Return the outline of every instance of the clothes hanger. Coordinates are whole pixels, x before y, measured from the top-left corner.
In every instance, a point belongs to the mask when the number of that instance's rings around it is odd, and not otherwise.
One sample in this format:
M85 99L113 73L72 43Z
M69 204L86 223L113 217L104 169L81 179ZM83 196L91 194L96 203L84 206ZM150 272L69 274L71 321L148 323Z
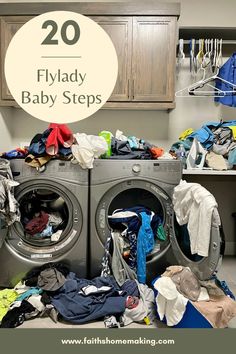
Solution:
M203 75L202 79L193 84L182 89L176 92L175 95L177 97L190 97L194 96L201 97L223 97L231 95L236 95L236 85L218 76L220 67L222 63L222 43L223 43L222 39L213 41L211 38L210 45L209 63L200 66L203 71ZM219 80L223 82L229 86L230 90L224 91L219 89L210 83L216 81L214 80ZM215 67L215 72L211 77L206 78L206 70L209 65L212 69ZM209 91L205 90L198 90L205 86L209 87L214 90ZM185 90L188 94L186 96L182 95Z
M179 71L182 65L185 58L184 47L184 41L183 39L179 39L179 47L177 59L177 73L179 73Z

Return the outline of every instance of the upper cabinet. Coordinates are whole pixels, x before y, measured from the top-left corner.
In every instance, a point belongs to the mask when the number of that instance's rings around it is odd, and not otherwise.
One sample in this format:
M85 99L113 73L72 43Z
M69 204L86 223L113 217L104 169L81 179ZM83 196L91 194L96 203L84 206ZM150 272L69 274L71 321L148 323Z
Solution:
M175 61L177 33L177 20L180 10L179 4L168 3L164 4L151 2L139 3L97 3L47 3L46 8L39 3L25 4L20 7L15 4L11 11L10 3L7 8L0 4L0 19L1 23L0 32L1 47L0 60L1 75L0 80L0 105L16 106L16 104L7 87L4 72L4 62L6 51L11 39L19 28L33 16L48 11L63 9L82 13L97 22L109 35L116 49L118 60L118 75L115 87L111 96L103 108L126 109L169 109L174 108ZM12 16L15 12L18 16Z
M99 24L108 34L112 40L117 52L119 70L116 85L112 94L107 103L106 107L123 108L131 108L140 107L153 109L162 107L172 107L174 99L175 54L176 52L176 23L177 21L175 17L146 16L122 17L94 17L90 17Z
M133 42L132 65L132 76L133 86L132 101L155 102L173 102L174 98L174 86L175 64L176 42L176 19L169 17L133 17Z
M4 71L4 61L7 49L10 42L13 37L23 24L27 22L31 17L25 16L6 16L0 18L0 32L1 30L0 39L1 40L0 59L0 105L6 105L8 106L15 105L15 102L12 97L7 86Z
M96 17L92 16L94 17L90 17L102 27L110 37L115 47L118 59L118 75L115 87L109 101L129 101L131 96L130 91L131 70L132 48L132 17Z

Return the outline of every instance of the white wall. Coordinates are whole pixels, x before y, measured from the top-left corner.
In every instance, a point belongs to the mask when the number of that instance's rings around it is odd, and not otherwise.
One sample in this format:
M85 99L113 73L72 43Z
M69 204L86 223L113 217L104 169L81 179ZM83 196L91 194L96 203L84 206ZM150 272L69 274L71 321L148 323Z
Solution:
M3 152L9 149L12 145L13 129L12 131L13 126L12 109L7 107L1 107L0 114L0 152Z

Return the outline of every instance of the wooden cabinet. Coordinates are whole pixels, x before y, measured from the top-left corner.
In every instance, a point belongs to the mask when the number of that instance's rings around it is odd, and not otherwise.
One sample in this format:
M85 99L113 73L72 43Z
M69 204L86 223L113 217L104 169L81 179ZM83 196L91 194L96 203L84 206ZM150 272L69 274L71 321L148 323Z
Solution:
M32 18L28 16L6 16L0 18L0 39L1 37L0 61L0 105L12 106L16 105L16 104L7 86L4 71L4 62L7 49L10 42L13 37L22 25ZM17 62L17 57L16 60Z
M131 68L132 46L132 17L98 17L92 16L91 18L96 22L105 30L112 40L115 47L118 59L118 75L115 87L109 101L130 101L130 90Z
M176 42L176 19L172 17L133 17L133 42L132 65L132 82L133 80L132 99L133 101L156 102L172 102L174 99L174 85Z
M90 17L99 24L109 35L112 40L117 52L119 68L118 72L118 76L115 88L106 106L116 108L120 108L122 103L122 108L133 108L138 107L151 108L158 108L164 103L163 107L173 104L174 98L175 55L176 51L176 23L177 21L175 17L144 16L124 17L94 17ZM118 100L120 104L115 104Z
M103 108L126 109L167 109L174 108L174 92L175 70L176 36L177 19L179 12L179 4L156 4L148 2L144 4L100 3L58 3L54 5L47 3L48 8L44 8L40 3L19 5L15 4L13 8L0 5L0 38L1 42L0 63L0 105L15 106L16 104L7 87L4 72L4 60L9 42L18 29L33 16L48 11L52 11L52 7L59 9L63 6L63 10L76 11L90 17L103 27L110 37L116 49L118 60L118 77L113 93ZM16 12L18 16L11 16L12 11Z

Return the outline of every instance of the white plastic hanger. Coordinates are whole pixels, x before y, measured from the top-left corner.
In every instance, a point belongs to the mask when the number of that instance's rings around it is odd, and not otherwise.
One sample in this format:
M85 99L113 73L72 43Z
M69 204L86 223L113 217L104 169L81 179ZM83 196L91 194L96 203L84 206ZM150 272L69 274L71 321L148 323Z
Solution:
M200 97L224 97L230 95L236 95L236 85L218 76L219 72L220 65L222 62L222 39L220 40L210 41L210 47L209 60L208 64L202 65L201 68L203 71L203 75L202 79L193 84L186 87L176 92L175 95L177 97L191 97L195 96ZM215 82L216 79L228 85L232 89L225 91L221 90L210 83ZM217 68L215 70L215 74L210 77L206 78L206 69L210 65L212 69ZM206 86L213 90L198 90ZM183 95L184 92L186 92L186 95Z
M182 65L185 58L184 47L184 41L183 39L179 39L179 49L177 59L177 71L179 74L179 71Z

